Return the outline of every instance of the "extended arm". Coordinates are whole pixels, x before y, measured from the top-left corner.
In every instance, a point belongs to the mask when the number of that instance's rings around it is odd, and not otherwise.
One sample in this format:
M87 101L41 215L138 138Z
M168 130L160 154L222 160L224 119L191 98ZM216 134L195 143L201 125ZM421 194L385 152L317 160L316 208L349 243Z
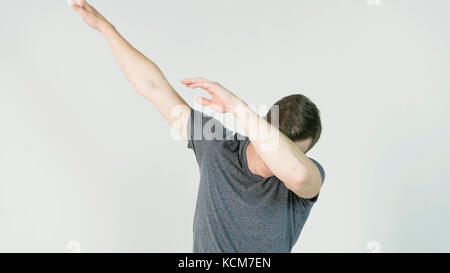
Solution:
M105 37L118 63L126 78L137 92L152 103L164 118L183 139L187 139L186 126L190 112L190 108L187 103L183 100L169 83L161 71L156 64L147 58L126 41L115 28L115 27L106 20L102 15L84 0L78 0L78 3L73 5L73 8L81 15L83 19L88 25L97 30Z

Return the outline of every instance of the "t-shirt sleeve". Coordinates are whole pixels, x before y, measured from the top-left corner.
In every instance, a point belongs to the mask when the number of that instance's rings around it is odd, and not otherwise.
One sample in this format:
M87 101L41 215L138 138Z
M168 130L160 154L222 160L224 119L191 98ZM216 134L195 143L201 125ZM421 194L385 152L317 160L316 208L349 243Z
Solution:
M232 132L228 130L223 126L221 122L208 115L196 110L192 109L190 116L188 120L187 129L188 142L187 147L193 150L198 162L200 162L208 150L214 142L226 140Z

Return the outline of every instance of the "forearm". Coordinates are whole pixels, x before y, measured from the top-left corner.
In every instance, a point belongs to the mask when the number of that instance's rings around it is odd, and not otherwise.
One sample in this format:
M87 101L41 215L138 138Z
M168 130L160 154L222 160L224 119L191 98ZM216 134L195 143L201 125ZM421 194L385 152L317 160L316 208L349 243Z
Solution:
M296 192L299 190L304 192L308 192L307 188L314 184L312 180L317 169L308 157L299 149L295 143L288 138L264 119L259 116L244 103L240 103L234 112L235 116L242 124L253 146L266 165L275 176L285 183L288 188Z

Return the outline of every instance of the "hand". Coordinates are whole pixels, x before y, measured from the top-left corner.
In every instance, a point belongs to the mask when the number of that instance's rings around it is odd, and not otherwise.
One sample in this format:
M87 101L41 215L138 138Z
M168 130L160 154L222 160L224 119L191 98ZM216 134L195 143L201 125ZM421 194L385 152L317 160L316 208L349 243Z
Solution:
M101 31L101 30L104 26L109 25L109 23L95 8L90 5L84 0L75 0L77 1L72 1L71 4L74 10L80 14L82 18L85 22L87 24L91 27L99 31Z
M204 89L206 91L212 96L210 100L204 97L197 97L196 101L197 103L208 107L215 111L222 113L234 113L237 107L244 103L231 92L216 82L212 82L208 80L201 78L193 78L191 79L185 79L180 82L188 87L193 89L198 88Z

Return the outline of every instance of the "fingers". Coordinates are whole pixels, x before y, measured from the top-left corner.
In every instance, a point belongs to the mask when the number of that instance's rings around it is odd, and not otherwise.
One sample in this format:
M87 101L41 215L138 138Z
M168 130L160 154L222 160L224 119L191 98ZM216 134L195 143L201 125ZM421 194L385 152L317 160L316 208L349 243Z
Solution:
M68 5L72 6L72 7L75 11L79 13L83 10L85 2L80 0L68 0Z
M219 105L215 104L212 103L212 100L202 97L197 97L196 99L196 103L204 106L208 107L214 111L218 112L223 113L225 112L223 108Z
M219 87L218 86L218 84L202 78L193 78L191 79L186 79L181 81L185 86L192 89L199 88L200 88L206 91L211 94L214 93L215 88Z
M75 0L79 3L77 4L83 8L87 5L87 2L84 0Z
M184 79L180 82L186 85L188 85L196 83L204 82L209 81L203 78L190 78L188 79Z
M204 106L210 106L212 102L211 100L203 97L197 97L196 99L196 103Z
M67 1L68 5L72 6L75 10L79 12L80 11L84 9L90 5L84 0L69 0Z
M71 6L80 6L80 7L84 5L85 3L86 5L86 2L81 0L67 0L67 4Z
M210 82L204 82L200 83L194 84L187 86L192 89L200 88L206 91L210 94L213 95L214 91L215 93L214 85Z
M72 7L76 12L80 12L82 8L78 5L71 5Z

